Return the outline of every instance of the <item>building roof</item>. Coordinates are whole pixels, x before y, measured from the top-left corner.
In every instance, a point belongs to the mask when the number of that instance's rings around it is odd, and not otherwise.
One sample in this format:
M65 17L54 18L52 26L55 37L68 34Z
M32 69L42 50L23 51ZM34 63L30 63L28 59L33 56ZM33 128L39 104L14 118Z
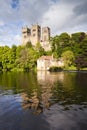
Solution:
M42 56L38 59L41 60L52 60L52 56Z

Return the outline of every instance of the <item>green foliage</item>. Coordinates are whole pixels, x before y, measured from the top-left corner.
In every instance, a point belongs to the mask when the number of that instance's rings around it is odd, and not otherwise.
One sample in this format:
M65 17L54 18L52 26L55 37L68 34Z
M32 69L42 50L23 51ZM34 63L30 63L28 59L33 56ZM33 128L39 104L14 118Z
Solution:
M45 54L43 55L48 55L48 56L52 55L52 51L47 51L43 53Z
M65 68L67 68L72 65L73 62L75 57L74 56L73 52L68 50L68 51L63 52L61 56L62 56L65 66Z
M62 47L66 47L69 43L70 37L67 33L62 33L59 37L59 42Z
M1 61L0 63L0 70L1 72L3 68L2 63Z
M80 32L72 34L72 39L73 41L78 43L82 42L85 37L86 34L83 32Z
M44 48L42 48L41 44L38 42L36 45L35 49L39 54L39 56L41 56L45 54L45 52Z
M54 55L57 54L56 58L57 57L60 57L62 52L62 48L60 44L60 40L58 35L56 35L53 39L52 37L50 41L51 45L52 53L54 53Z
M83 32L77 32L79 33L75 33L70 36L66 33L63 33L58 36L58 35L52 38L51 38L52 54L55 55L53 56L57 58L59 57L63 57L65 64L65 68L68 68L66 69L70 68L71 65L73 65L74 67L75 63L77 67L77 62L74 62L74 58L75 59L76 59L75 61L79 61L77 60L78 58L76 57L80 56L84 58L82 59L81 57L80 60L81 63L80 68L83 68L81 67L83 66L87 67L86 62L86 60L83 61L83 59L86 59L87 49L87 34L86 34ZM83 65L82 64L82 61L85 62L85 65ZM73 53L68 54L69 52L67 51L71 51ZM71 56L71 59L69 59L70 58ZM68 57L68 60L67 59Z
M36 51L36 50L31 47L24 46L20 46L16 47L14 44L11 48L7 46L1 47L0 48L0 70L4 69L2 70L5 71L9 71L18 70L16 71L20 70L29 71L30 69L34 69L36 66L37 60L41 55L42 51L41 53Z
M87 53L83 53L85 54L80 55L75 58L75 62L77 69L77 70L81 70L79 69L87 67Z
M50 38L51 50L46 52L45 51L42 47L40 43L38 43L37 42L36 47L33 47L31 43L29 42L24 46L17 46L13 45L11 48L7 46L1 46L0 49L0 71L5 70L3 71L21 70L28 71L36 68L37 64L37 60L40 56L45 55L53 55L54 58L58 58L57 59L62 57L64 61L65 65L65 69L68 69L73 67L74 69L75 67L79 70L82 69L87 68L87 34L83 32L80 32L72 34L71 36L65 32L65 33L60 34Z
M50 67L49 71L52 72L56 72L64 70L63 69L63 68L55 66L51 66L53 67Z
M27 48L32 48L32 46L31 42L27 42L26 45Z

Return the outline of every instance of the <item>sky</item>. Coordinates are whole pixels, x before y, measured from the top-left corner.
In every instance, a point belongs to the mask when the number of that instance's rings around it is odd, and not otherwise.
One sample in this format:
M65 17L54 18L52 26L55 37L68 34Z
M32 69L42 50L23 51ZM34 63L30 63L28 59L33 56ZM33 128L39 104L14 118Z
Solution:
M18 45L22 44L21 43L21 28L26 25L30 27L33 25L31 24L37 24L37 23L42 27L47 26L51 28L51 36L59 35L64 32L72 33L79 32L87 32L87 0L0 0L0 46L6 46L4 45L12 46L13 44Z

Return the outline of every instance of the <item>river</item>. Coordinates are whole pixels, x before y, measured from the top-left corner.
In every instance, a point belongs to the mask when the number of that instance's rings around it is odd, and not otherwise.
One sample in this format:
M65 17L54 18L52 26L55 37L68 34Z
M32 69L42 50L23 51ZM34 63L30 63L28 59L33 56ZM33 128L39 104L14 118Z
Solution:
M77 72L72 71L68 72L61 72L53 73L42 71L38 71L37 73L31 72L28 73L24 72L16 72L0 73L0 130L87 130L87 71Z

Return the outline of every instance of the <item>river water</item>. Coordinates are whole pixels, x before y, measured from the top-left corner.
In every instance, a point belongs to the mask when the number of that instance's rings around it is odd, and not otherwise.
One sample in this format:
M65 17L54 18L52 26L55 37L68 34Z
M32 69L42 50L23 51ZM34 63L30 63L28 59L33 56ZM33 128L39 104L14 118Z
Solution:
M26 73L21 72L15 73L10 72L8 73L0 73L0 130L87 130L87 72L72 72L74 71L68 72L62 72L52 73L43 71L39 71L36 73L32 72Z

